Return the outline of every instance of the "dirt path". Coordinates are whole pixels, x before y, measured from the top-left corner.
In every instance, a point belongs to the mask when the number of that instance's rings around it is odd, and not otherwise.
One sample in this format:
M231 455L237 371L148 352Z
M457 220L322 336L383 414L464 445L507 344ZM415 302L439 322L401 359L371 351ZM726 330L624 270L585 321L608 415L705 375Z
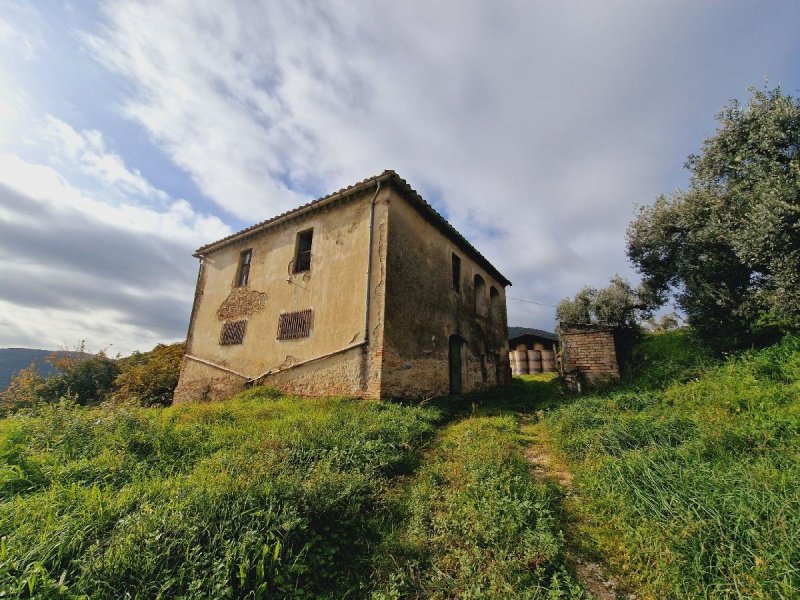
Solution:
M528 443L524 456L531 466L531 476L540 481L553 482L564 488L566 496L571 495L573 484L572 474L550 454L546 444L542 442L544 427L539 415L520 414L520 432ZM635 600L635 594L625 594L618 590L616 580L606 576L601 564L589 558L580 555L577 544L571 539L569 528L565 527L567 546L567 562L573 570L580 584L597 600L615 600L620 599Z

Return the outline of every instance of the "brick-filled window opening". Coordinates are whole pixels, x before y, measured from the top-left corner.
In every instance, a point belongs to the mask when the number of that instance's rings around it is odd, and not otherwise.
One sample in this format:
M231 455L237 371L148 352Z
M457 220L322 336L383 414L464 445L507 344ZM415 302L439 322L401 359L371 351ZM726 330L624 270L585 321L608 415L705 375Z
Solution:
M313 312L311 308L305 310L281 314L279 318L277 337L278 340L282 340L295 339L309 337L312 324Z
M484 279L478 274L474 274L474 305L475 311L478 316L486 316L487 309L486 294L486 285Z
M239 264L237 273L236 286L238 287L242 287L247 285L249 278L249 274L252 254L252 250L248 249L240 253Z
M229 345L242 344L245 332L246 324L247 320L240 320L223 323L220 336L220 345Z
M460 257L455 254L452 254L452 282L453 290L460 293L461 287L461 261Z
M309 271L311 267L311 252L313 237L313 230L307 230L309 231L300 232L297 237L296 254L294 264L294 273Z
M499 323L501 319L500 298L498 290L493 286L490 287L489 304L489 315L491 320L497 323Z

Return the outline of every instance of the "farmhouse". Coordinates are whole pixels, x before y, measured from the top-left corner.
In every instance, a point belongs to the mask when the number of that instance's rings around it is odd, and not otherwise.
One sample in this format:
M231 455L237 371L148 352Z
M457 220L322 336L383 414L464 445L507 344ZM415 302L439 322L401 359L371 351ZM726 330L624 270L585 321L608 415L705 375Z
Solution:
M265 384L299 396L344 395L369 398L420 397L472 391L505 383L510 379L505 293L509 281L394 171L385 172L198 249L200 267L176 402L221 398L252 384Z

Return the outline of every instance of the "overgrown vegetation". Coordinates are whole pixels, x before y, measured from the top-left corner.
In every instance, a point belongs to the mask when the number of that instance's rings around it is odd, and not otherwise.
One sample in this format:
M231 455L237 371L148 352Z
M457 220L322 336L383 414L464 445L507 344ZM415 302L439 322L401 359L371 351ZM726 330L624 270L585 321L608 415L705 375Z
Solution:
M67 400L83 405L91 405L112 399L118 402L131 402L142 406L169 405L179 377L181 361L185 351L185 343L175 343L169 345L159 344L153 350L144 353L134 352L131 356L116 360L109 358L103 351L96 354L86 353L82 345L76 352L54 352L48 361L57 369L46 377L41 375L34 364L15 375L7 389L0 391L0 415L9 414L20 410Z
M66 402L41 407L35 415L21 415L0 421L0 587L3 597L69 598L84 595L93 598L144 598L303 597L363 595L369 579L371 547L378 540L384 508L381 499L392 478L413 468L439 414L437 410L336 399L314 401L280 398L269 390L255 389L223 403L156 409L123 406L88 409Z
M40 404L0 422L0 596L13 598L322 597L421 598L585 598L570 566L578 556L603 560L639 598L785 598L800 596L800 338L790 336L772 347L719 359L688 329L645 335L633 350L621 387L599 394L568 399L546 375L515 380L512 386L419 407L341 399L299 400L259 387L222 402L153 409L122 402L83 407L70 400ZM524 452L531 441L558 454L575 476L570 490L545 477L533 477Z
M135 352L130 356L118 361L120 372L114 382L114 397L126 401L133 401L142 406L166 406L172 403L172 396L178 382L181 364L186 348L185 343L159 344L149 352Z
M671 293L701 337L724 349L747 343L753 335L766 328L788 331L800 329L800 100L777 90L751 90L751 97L744 105L734 100L717 115L719 129L704 142L701 155L690 156L686 165L692 176L689 189L658 198L654 204L641 208L628 230L628 254L652 296L664 302Z
M628 281L616 274L606 288L583 287L573 298L565 298L560 301L556 309L556 317L559 324L601 325L624 329L637 329L642 320L651 316L652 302L644 288L632 286Z
M551 438L577 474L582 531L578 536L586 542L587 550L602 556L636 588L649 598L679 598L694 597L787 598L800 596L800 354L800 337L790 337L768 349L747 352L715 365L707 352L685 331L648 336L635 351L636 372L624 387L606 395L578 398L546 419Z
M522 453L516 416L507 413L503 416L477 416L463 420L445 429L436 448L427 458L419 474L396 501L402 524L386 544L383 566L388 572L377 571L382 578L383 592L374 594L379 598L583 598L582 591L564 567L564 542L558 517L563 492L556 485L534 482Z

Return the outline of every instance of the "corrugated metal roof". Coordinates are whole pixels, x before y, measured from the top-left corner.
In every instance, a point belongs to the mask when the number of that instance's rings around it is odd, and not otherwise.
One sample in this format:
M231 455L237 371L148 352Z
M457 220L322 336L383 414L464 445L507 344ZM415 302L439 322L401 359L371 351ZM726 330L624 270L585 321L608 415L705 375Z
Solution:
M528 335L534 336L554 341L558 341L558 336L554 333L539 329L513 326L508 326L509 334L509 339L512 341L518 338Z

